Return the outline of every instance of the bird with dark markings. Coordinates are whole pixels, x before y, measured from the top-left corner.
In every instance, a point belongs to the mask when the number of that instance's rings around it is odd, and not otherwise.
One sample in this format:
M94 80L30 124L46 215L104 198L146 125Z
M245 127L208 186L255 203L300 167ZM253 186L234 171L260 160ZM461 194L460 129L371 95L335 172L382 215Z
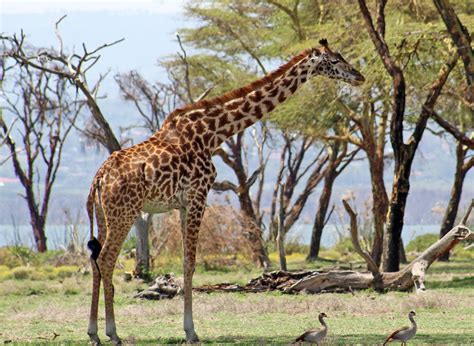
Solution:
M318 329L312 329L307 331L298 337L295 341L295 343L305 342L308 343L314 343L318 345L326 336L328 331L328 328L326 323L323 318L327 318L327 316L324 312L319 314L318 318L320 323L322 327Z

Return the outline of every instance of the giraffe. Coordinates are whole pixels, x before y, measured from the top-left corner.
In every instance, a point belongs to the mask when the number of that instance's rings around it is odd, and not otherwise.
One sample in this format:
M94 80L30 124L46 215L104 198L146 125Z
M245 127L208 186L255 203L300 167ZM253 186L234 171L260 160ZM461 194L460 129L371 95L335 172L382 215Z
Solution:
M121 339L117 336L113 305L114 290L112 279L115 264L123 243L135 219L141 211L159 214L176 208L180 213L184 255L183 263L184 275L184 320L183 324L187 343L199 342L194 326L192 312L192 279L195 267L196 248L201 220L205 209L207 196L216 176L216 170L211 160L213 153L226 139L252 125L283 102L311 77L320 75L358 85L364 82L364 77L338 53L331 50L327 40L322 39L319 47L307 49L274 71L248 85L211 99L205 99L174 110L165 120L160 130L143 142L126 149L114 152L101 166L93 179L87 201L87 210L90 222L91 236L88 245L92 252L91 259L93 278L92 298L88 331L89 336L94 345L99 343L97 318L100 284L103 283L106 321L106 334L114 344L121 344ZM94 237L94 213L98 229L98 238Z

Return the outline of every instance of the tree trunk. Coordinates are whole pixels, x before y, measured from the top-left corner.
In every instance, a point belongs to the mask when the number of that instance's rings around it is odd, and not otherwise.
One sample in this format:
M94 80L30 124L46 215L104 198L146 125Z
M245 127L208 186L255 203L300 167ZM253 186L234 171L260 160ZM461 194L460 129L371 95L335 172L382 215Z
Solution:
M400 236L399 252L400 262L400 263L404 264L408 263L406 256L403 240Z
M286 232L284 228L285 226L285 212L283 203L284 197L284 186L285 185L281 184L280 189L280 207L278 221L278 230L276 240L277 247L279 254L280 270L287 271L286 256L284 246L284 239Z
M248 218L250 225L249 224L250 231L245 234L252 247L255 258L258 262L259 266L265 270L269 269L271 266L271 262L268 256L267 251L264 245L261 227L257 226L255 220Z
M324 184L322 192L320 196L318 210L316 214L313 226L309 253L307 257L307 261L312 261L317 259L319 254L321 240L323 229L325 225L326 221L326 217L332 193L333 185L337 175L335 168L329 170L324 180Z
M36 247L38 252L43 253L47 251L47 240L45 234L45 228L46 220L41 214L38 209L38 205L36 202L33 187L31 184L31 179L26 179L24 184L26 194L25 198L27 202L30 215L30 223L32 227L33 234ZM16 172L18 172L16 165L15 167Z
M248 193L243 193L239 195L239 202L243 213L247 219L250 225L251 230L247 235L249 241L252 245L253 250L255 257L258 261L261 268L267 269L271 266L271 262L269 258L265 247L263 241L262 232L261 227L257 224L257 220L252 204L252 202Z
M389 206L387 221L387 226L384 244L384 261L383 265L384 271L391 272L396 272L399 270L400 260L400 255L401 233L403 228L405 208L410 186L409 179L413 155L410 159L402 162L395 171L394 181L392 189L392 194Z
M387 213L388 198L385 187L383 176L383 157L378 159L374 157L369 159L369 167L371 176L372 194L372 210L374 221L374 239L373 241L371 255L377 265L380 266L382 258L385 221Z
M440 231L440 238L444 237L450 229L452 229L457 215L460 202L461 198L462 190L465 177L467 171L463 169L464 160L466 152L463 148L463 144L459 141L456 148L456 168L454 177L454 181L451 190L450 199L443 218L442 225ZM449 251L439 258L440 261L449 261Z
M37 216L32 216L31 224L33 232L35 244L38 252L43 253L47 251L47 239L45 235L45 223L39 215L35 215Z
M147 214L143 213L137 217L134 223L136 235L136 250L134 276L140 278L145 279L148 277L150 270L150 262L149 239L148 235L149 233L149 227L152 221L153 214Z

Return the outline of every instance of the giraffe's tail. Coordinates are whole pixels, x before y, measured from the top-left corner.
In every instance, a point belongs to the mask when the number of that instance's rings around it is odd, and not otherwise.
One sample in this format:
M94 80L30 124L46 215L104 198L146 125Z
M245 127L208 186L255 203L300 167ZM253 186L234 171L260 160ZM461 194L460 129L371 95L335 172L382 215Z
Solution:
M96 205L97 197L97 192L101 193L100 192L100 180L95 177L90 190L90 192L87 201L87 211L90 224L90 239L87 244L87 246L91 251L91 258L95 263L97 267L97 263L96 261L101 251L102 247L98 239L94 237L94 210Z

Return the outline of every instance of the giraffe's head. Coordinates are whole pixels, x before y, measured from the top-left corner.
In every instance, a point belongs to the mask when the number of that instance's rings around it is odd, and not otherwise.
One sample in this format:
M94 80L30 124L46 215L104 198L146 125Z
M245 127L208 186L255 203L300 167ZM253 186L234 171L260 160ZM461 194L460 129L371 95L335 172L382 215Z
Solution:
M319 41L321 47L312 49L310 55L310 61L313 65L314 74L329 77L327 78L342 80L352 85L361 85L365 80L364 76L347 62L340 53L332 51L329 47L328 41L325 38Z

